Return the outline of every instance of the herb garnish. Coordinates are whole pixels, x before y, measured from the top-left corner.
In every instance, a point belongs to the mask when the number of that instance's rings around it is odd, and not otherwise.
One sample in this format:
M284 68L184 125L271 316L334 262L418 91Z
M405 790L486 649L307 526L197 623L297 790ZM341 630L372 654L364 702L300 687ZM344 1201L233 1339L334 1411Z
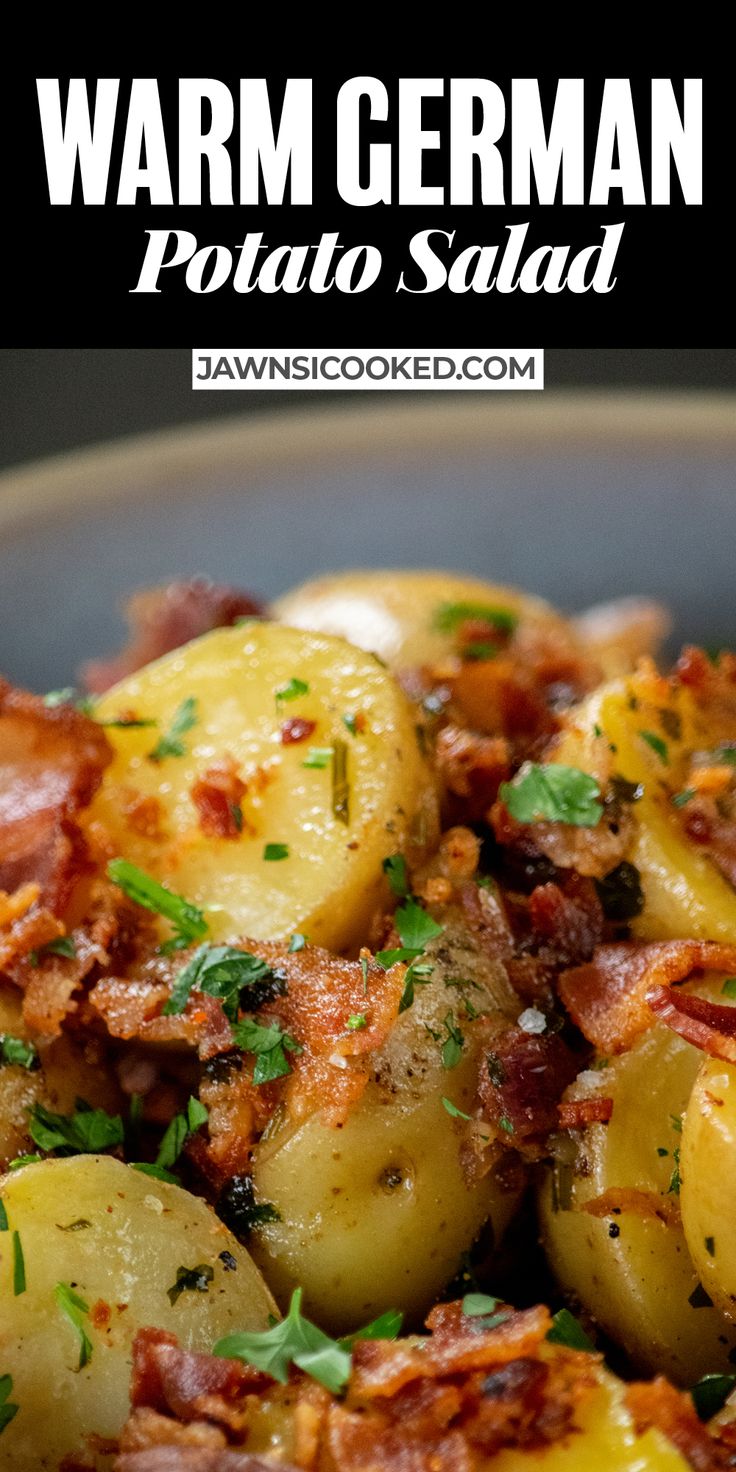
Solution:
M70 1323L79 1337L80 1344L77 1371L82 1369L92 1360L93 1346L86 1332L83 1322L84 1317L89 1314L89 1305L69 1284L58 1282L54 1289L54 1296L57 1304L62 1313Z
M393 894L402 899L408 897L410 891L405 857L401 854L397 853L385 858L382 863L382 868Z
M657 734L649 730L641 729L638 733L642 738L658 756L664 764L669 764L669 759L668 746L664 739Z
M465 1295L462 1300L462 1313L464 1317L476 1317L495 1312L501 1300L493 1296L478 1292L472 1292Z
M441 1102L446 1111L451 1117L461 1119L470 1122L471 1116L465 1113L449 1099L443 1096Z
M457 1066L461 1060L464 1041L464 1036L458 1026L452 1012L447 1012L442 1024L446 1031L447 1035L441 1046L441 1058L443 1067L448 1070Z
M0 1197L0 1232L9 1231L9 1226L7 1212L4 1203Z
M410 962L405 977L404 989L399 1006L400 1014L413 1004L415 984L427 984L432 974L433 966L417 961L429 941L443 933L444 927L434 921L413 897L409 897L403 906L396 911L394 921L402 943L401 947L379 952L375 956L376 961L385 971L401 960Z
M302 933L296 932L291 935L287 953L292 954L302 950L308 942L308 937Z
M284 860L289 857L289 846L284 843L272 843L265 844L262 857L264 861L273 862Z
M170 727L159 739L156 745L150 753L148 759L154 763L158 763L169 757L183 757L186 753L186 748L181 739L198 721L198 703L195 697L187 697L181 703L174 714Z
M308 751L307 757L301 763L302 767L309 769L315 769L319 770L327 768L333 757L333 747L317 748L311 747Z
M679 1196L681 1184L680 1167L680 1148L674 1148L673 1153L674 1166L666 1194L674 1194Z
M696 1411L700 1419L704 1421L709 1420L722 1409L729 1395L736 1384L736 1374L707 1373L699 1381L690 1388L690 1394L694 1403Z
M11 1374L2 1374L0 1378L0 1434L10 1423L19 1410L18 1404L10 1402L8 1398L12 1391L13 1382Z
M20 1169L27 1165L41 1162L44 1158L36 1153L25 1153L8 1162L8 1170L13 1171ZM0 1230L2 1228L0 1223ZM1 1209L2 1203L0 1204Z
M347 743L340 738L336 738L334 742L332 761L332 811L334 817L345 825L349 825L350 819L349 813L350 789L347 774L348 752Z
M233 1040L242 1050L255 1054L256 1060L253 1076L253 1081L257 1086L277 1079L291 1072L285 1052L301 1053L304 1049L291 1035L279 1028L277 1023L267 1026L260 1025L251 1018L244 1018L233 1026Z
M481 603L467 602L443 603L436 609L433 620L433 626L439 632L452 634L464 623L470 621L488 624L500 632L511 633L518 626L519 616L511 610Z
M570 1348L595 1352L595 1346L576 1318L564 1307L553 1315L552 1326L546 1335L547 1341L564 1345Z
M209 1264L200 1264L190 1268L179 1266L176 1271L176 1281L166 1292L172 1307L174 1306L183 1292L188 1291L208 1292L210 1283L214 1280L214 1269Z
M729 977L724 980L721 990L721 994L728 996L732 998L736 998L736 977Z
M208 1112L204 1105L194 1096L190 1096L185 1113L175 1115L164 1133L155 1162L156 1170L169 1172L178 1159L189 1135L194 1133L208 1120ZM137 1164L135 1168L141 1169L146 1173L153 1173L142 1164ZM168 1176L163 1178L176 1179Z
M358 1014L353 1014L348 1017L346 1025L348 1029L354 1031L364 1029L367 1025L367 1019L365 1014L362 1013Z
M685 806L696 794L695 788L686 788L677 793L672 796L671 800L674 806L679 807Z
M358 734L358 723L356 714L352 713L346 713L342 715L342 721L348 731L354 736Z
M286 1383L290 1364L294 1364L335 1394L341 1393L348 1381L352 1364L350 1348L357 1338L394 1338L401 1326L401 1315L395 1311L388 1312L357 1333L342 1340L333 1340L301 1314L302 1288L294 1289L286 1318L262 1333L242 1333L226 1336L214 1345L213 1354L227 1358L236 1358L269 1374L280 1383Z
M26 1290L26 1281L24 1255L21 1240L18 1230L13 1230L12 1235L13 1269L13 1286L14 1296L21 1296Z
M241 1174L231 1177L221 1192L216 1203L216 1213L233 1232L236 1236L242 1239L252 1230L262 1225L280 1221L281 1217L277 1208L270 1202L256 1202L252 1176Z
M77 953L74 938L68 935L63 935L55 938L46 943L37 950L29 951L28 960L33 967L37 966L40 960L49 954L57 955L69 959L76 958Z
M282 703L293 701L293 700L309 693L309 684L301 679L294 677L274 691L277 713Z
M124 1126L120 1115L112 1116L100 1108L93 1109L85 1100L77 1098L75 1112L69 1115L52 1112L37 1101L31 1110L29 1132L35 1144L43 1150L62 1156L88 1153L97 1154L124 1142Z
M543 764L526 762L512 781L502 783L498 793L513 818L522 823L531 823L541 821L560 821L576 826L595 827L603 815L599 786L595 778L576 768L553 763Z
M132 863L121 858L110 860L107 866L107 875L123 892L127 897L142 907L169 920L174 928L174 935L160 948L164 953L178 949L183 949L196 940L200 940L208 933L208 926L202 910L186 899L170 890Z
M251 953L227 945L217 946L206 943L198 947L177 977L170 996L162 1009L164 1015L175 1015L184 1011L193 988L210 995L219 998L226 1016L232 1022L236 1022L240 1005L254 1009L262 1002L256 985L273 976L271 970L265 962ZM245 996L251 988L252 996Z
M30 1070L37 1068L40 1062L36 1048L33 1044L9 1034L0 1034L0 1064L15 1065Z

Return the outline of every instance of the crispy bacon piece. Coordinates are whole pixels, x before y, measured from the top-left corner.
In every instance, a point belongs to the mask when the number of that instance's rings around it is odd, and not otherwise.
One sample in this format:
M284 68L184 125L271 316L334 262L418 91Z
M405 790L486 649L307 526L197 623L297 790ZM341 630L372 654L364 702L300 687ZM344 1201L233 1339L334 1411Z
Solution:
M209 1447L188 1445L178 1440L174 1443L132 1452L122 1452L115 1464L116 1472L300 1472L297 1468L280 1460L278 1462L226 1447Z
M236 839L240 837L244 824L241 801L246 792L246 785L239 776L234 759L228 755L208 768L192 787L190 795L199 815L199 827L204 834L210 837Z
M90 801L113 754L103 729L83 714L67 706L48 708L41 698L14 688L0 679L0 890L12 892L30 881L39 885L39 902L59 917L67 904L76 878L87 866L86 846L73 818Z
M536 860L542 855L558 868L573 870L580 876L596 879L604 878L624 858L630 843L633 825L631 814L620 810L606 812L595 828L583 828L555 821L545 821L526 824L519 823L511 816L503 803L498 800L490 810L490 820L498 843L520 856Z
M713 1056L728 1062L736 1062L736 1009L714 1003L702 998L677 992L666 986L658 986L647 994L647 1003L657 1018L693 1045Z
M309 738L316 728L316 721L300 717L291 717L283 722L280 729L280 737L282 745L297 744Z
M612 1116L614 1106L612 1098L595 1096L589 1098L564 1101L558 1104L559 1125L561 1129L576 1129L583 1128L592 1123L599 1122L607 1123Z
M584 1203L580 1209L597 1219L626 1214L637 1216L641 1218L656 1219L667 1225L679 1224L680 1220L679 1200L676 1196L665 1196L651 1191L630 1187L612 1187L594 1198Z
M143 1327L134 1340L131 1402L133 1406L146 1406L162 1412L170 1412L183 1421L205 1418L237 1432L243 1426L239 1403L245 1395L261 1389L270 1382L271 1377L238 1361L181 1350L174 1335L160 1329Z
M513 658L510 652L496 658L467 661L461 664L457 672L448 682L452 692L452 705L462 723L477 732L490 737L504 736L524 751L533 743L548 739L559 727L559 723L546 702L544 689L540 688L533 672Z
M713 797L702 796L690 801L681 812L682 823L688 836L717 866L727 881L736 889L736 819L722 816ZM729 768L726 775L733 776L733 768Z
M91 693L100 694L129 674L168 652L215 628L232 625L240 617L249 615L262 616L264 607L246 593L230 587L217 585L205 578L194 578L186 582L173 582L168 585L135 593L126 604L125 613L130 632L129 645L118 654L105 659L90 661L82 667L81 675L84 685Z
M603 936L603 909L592 881L573 873L565 880L564 885L549 883L538 886L532 891L529 902L529 915L534 938L544 957L557 965L570 965L590 958Z
M695 1472L722 1472L733 1467L733 1452L717 1441L698 1417L690 1397L674 1388L664 1377L658 1376L652 1383L632 1383L625 1392L626 1403L639 1431L651 1426L657 1427L677 1449Z
M436 744L436 762L439 773L445 784L451 816L456 821L479 821L497 797L499 785L511 775L511 760L509 746L503 737L481 735L449 724L439 732Z
M493 1040L492 1050L482 1062L478 1088L486 1117L501 1130L500 1139L514 1148L531 1148L536 1153L535 1142L558 1126L558 1103L563 1092L577 1074L578 1062L558 1034L531 1034L513 1026Z
M604 1053L616 1053L626 1050L637 1036L651 1024L652 1014L646 996L658 987L668 987L685 980L696 968L733 973L736 969L736 946L700 941L676 940L644 944L624 943L599 946L590 963L563 972L559 980L559 994L569 1013L586 1038Z

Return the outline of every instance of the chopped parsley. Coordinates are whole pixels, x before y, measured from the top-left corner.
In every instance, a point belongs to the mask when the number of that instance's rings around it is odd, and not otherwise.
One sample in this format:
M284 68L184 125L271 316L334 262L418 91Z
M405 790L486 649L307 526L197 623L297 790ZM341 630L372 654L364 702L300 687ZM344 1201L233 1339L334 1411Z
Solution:
M265 844L262 857L264 861L273 862L285 860L289 857L289 846L284 843L279 843L274 842Z
M441 1058L443 1067L448 1070L457 1066L461 1060L464 1042L464 1037L457 1024L452 1012L448 1012L443 1020L443 1025L447 1035L441 1045Z
M232 1176L221 1192L216 1203L217 1214L239 1239L246 1237L253 1229L265 1224L281 1221L280 1213L271 1202L256 1202L252 1175L241 1175Z
M174 934L161 948L164 952L185 948L195 941L203 939L209 929L202 910L186 899L170 890L132 863L122 858L115 858L107 864L107 875L123 892L127 897L140 906L169 920L174 928Z
M334 743L332 761L332 811L334 817L345 825L349 825L350 819L349 811L350 797L350 787L347 774L348 754L347 743L340 738L336 738Z
M489 660L495 658L499 652L498 646L488 641L472 641L462 646L462 658L467 661L474 661Z
M669 764L669 757L668 746L664 739L657 734L649 730L642 729L638 733L641 737L657 755L664 764Z
M37 1051L33 1044L9 1034L0 1034L0 1064L16 1065L31 1071L39 1066L39 1059Z
M164 1015L174 1015L183 1012L187 1004L191 991L195 989L220 999L225 1014L231 1022L236 1022L240 1005L254 1009L261 1003L262 982L273 977L271 970L265 962L251 953L227 945L217 946L206 943L198 947L176 978L171 994L163 1009Z
M268 1026L261 1025L250 1018L245 1018L233 1026L233 1041L245 1051L252 1053L257 1057L253 1075L253 1082L258 1085L273 1081L292 1071L285 1052L302 1053L302 1046L289 1034L281 1030L276 1023Z
M679 1196L681 1186L680 1163L680 1151L678 1147L673 1150L673 1158L674 1164L668 1187L666 1194L674 1194Z
M292 934L288 948L288 953L292 954L302 950L308 942L308 937L302 933L296 932Z
M443 1096L441 1102L446 1111L451 1117L469 1121L472 1117L465 1113L449 1099Z
M346 713L342 715L342 721L347 730L354 736L358 734L358 726L356 713Z
M713 1302L709 1295L701 1283L698 1283L688 1298L688 1303L695 1309L712 1307Z
M354 1031L364 1029L367 1025L367 1018L365 1014L362 1013L358 1014L353 1014L348 1017L346 1025L348 1029Z
M444 927L436 923L413 897L409 897L403 906L396 911L394 921L402 943L401 947L377 953L375 959L385 971L399 961L410 963L406 973L403 993L399 1006L399 1013L407 1010L414 1002L414 988L416 984L427 984L434 970L431 965L419 961L428 942L443 933Z
M405 857L398 853L385 858L382 863L382 868L393 894L400 899L407 898L410 892Z
M713 752L713 759L720 764L736 765L736 743L725 743L718 746Z
M77 693L75 687L64 687L59 689L50 691L45 694L43 698L43 705L50 709L54 709L64 705L74 703Z
M157 727L158 721L154 719L144 719L131 716L122 716L118 718L98 722L98 724L106 728L123 729L131 729L152 728Z
M31 952L29 958L33 965L37 965L39 960L49 954L60 956L69 959L76 958L77 953L74 938L68 935L63 935L55 938L46 943L36 951Z
M732 1374L708 1373L689 1389L697 1413L700 1419L704 1421L709 1420L723 1408L726 1400L736 1384L736 1375Z
M479 1292L473 1292L465 1295L462 1301L462 1314L466 1317L476 1317L495 1312L501 1301L496 1297Z
M561 821L575 826L595 827L602 817L603 807L599 800L600 790L596 779L579 769L554 763L542 764L526 762L512 781L501 783L499 795L513 818L522 823L531 823L541 821Z
M13 1292L16 1297L22 1295L26 1290L26 1279L24 1255L20 1236L18 1230L13 1230L12 1235L13 1269Z
M301 1314L302 1288L294 1289L286 1318L261 1333L236 1333L219 1340L213 1347L213 1354L227 1358L236 1358L269 1374L280 1383L286 1383L290 1365L294 1364L335 1394L341 1392L347 1384L351 1369L351 1355L339 1342L330 1338Z
M185 1113L176 1114L169 1124L162 1139L155 1162L156 1170L168 1172L177 1161L189 1136L197 1131L208 1120L208 1112L204 1105L194 1096L190 1096ZM138 1164L137 1169L144 1169L144 1173L154 1174ZM176 1179L165 1175L163 1179Z
M7 1212L4 1203L0 1197L0 1231L9 1231L9 1226Z
M295 676L283 685L277 688L274 692L277 712L282 704L296 699L309 693L309 684Z
M333 756L333 747L317 748L311 747L308 751L307 757L301 763L302 767L309 769L326 769L332 760Z
M350 1353L356 1341L360 1340L395 1339L400 1332L404 1316L401 1310L390 1309L351 1335L341 1337L338 1342L341 1348Z
M683 1125L681 1116L673 1114L671 1114L670 1117L671 1126L676 1132L681 1133Z
M548 1341L560 1344L572 1349L595 1351L595 1346L577 1319L565 1307L553 1315L552 1326L546 1336Z
M75 1112L69 1115L52 1112L39 1102L34 1103L30 1116L29 1132L34 1143L43 1150L61 1156L68 1156L87 1153L96 1154L124 1143L124 1128L122 1118L118 1115L112 1116L100 1108L92 1108L85 1100L77 1098Z
M42 1162L43 1157L36 1153L25 1153L8 1162L8 1170L13 1171L20 1169L30 1164Z
M696 794L695 788L686 788L677 793L672 796L671 800L674 806L679 807L685 806Z
M486 623L502 633L512 633L519 623L518 615L511 610L487 604L461 601L454 603L443 603L436 609L433 620L433 627L439 632L452 634L464 623L469 621Z
M725 979L721 988L721 993L731 998L736 998L736 977L729 977Z
M18 1404L10 1402L8 1398L12 1391L13 1382L11 1374L2 1374L0 1378L0 1433L9 1425L19 1410Z
M156 763L170 757L183 757L186 753L186 748L181 739L198 721L198 703L195 697L185 697L176 710L170 727L159 739L156 745L149 754L149 760Z
M83 1369L92 1359L93 1345L87 1334L83 1321L89 1313L89 1305L70 1285L59 1281L54 1288L54 1295L57 1305L74 1329L79 1339L79 1356L77 1370Z
M513 1122L509 1117L504 1115L500 1117L499 1122L500 1127L505 1133L510 1134L515 1133L515 1128Z
M174 1284L166 1291L171 1305L174 1306L183 1292L188 1291L208 1292L210 1283L214 1280L214 1268L207 1264L199 1264L191 1268L179 1266L176 1271L176 1279Z

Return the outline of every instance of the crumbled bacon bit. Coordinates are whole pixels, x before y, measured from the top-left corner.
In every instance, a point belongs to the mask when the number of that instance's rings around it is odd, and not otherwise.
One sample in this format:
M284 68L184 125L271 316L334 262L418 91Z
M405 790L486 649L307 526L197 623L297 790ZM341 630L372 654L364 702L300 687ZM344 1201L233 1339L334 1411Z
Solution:
M642 1189L630 1187L612 1187L594 1198L583 1203L580 1209L590 1216L599 1219L627 1214L643 1218L656 1219L668 1225L680 1222L680 1211L677 1197L673 1195L665 1195Z
M446 786L451 815L458 820L473 821L480 820L497 797L499 785L511 775L510 750L505 738L480 735L454 725L448 725L439 732L436 744L436 762L440 775Z
M733 1466L732 1451L718 1442L698 1417L690 1396L675 1389L664 1377L658 1376L652 1383L634 1383L625 1390L625 1401L639 1432L651 1426L656 1426L676 1448L695 1472L724 1472Z
M652 1014L646 996L658 986L668 987L685 980L696 968L728 972L736 971L736 946L700 941L676 940L643 944L623 943L599 946L590 963L563 972L559 980L559 994L569 1013L586 1038L605 1054L622 1052L651 1024Z
M592 881L574 873L565 879L564 885L549 883L535 887L529 899L529 915L533 936L544 957L557 965L570 965L590 958L603 936L603 909Z
M307 739L312 735L316 728L316 721L300 717L291 717L283 722L280 729L280 738L283 745L297 744Z
M583 1128L589 1124L597 1122L609 1122L613 1112L613 1099L597 1096L588 1098L564 1101L558 1104L559 1123L561 1129L574 1129Z
M153 794L146 796L131 788L119 788L118 793L119 805L130 829L139 835L148 839L161 841L165 838L164 817L164 808L159 799Z
M192 787L190 796L199 814L199 827L206 836L233 839L237 839L243 830L244 824L241 802L247 790L246 785L238 775L237 766L233 758L227 754L218 762L209 767Z
M531 1034L518 1027L513 1027L493 1039L489 1056L482 1061L478 1090L486 1115L493 1124L500 1128L503 1142L513 1147L535 1149L535 1143L558 1126L558 1103L564 1090L576 1076L579 1065L562 1039L556 1034Z
M736 1008L714 1003L702 998L677 992L666 986L658 986L647 994L647 1003L658 1019L693 1045L710 1055L729 1062L736 1062Z

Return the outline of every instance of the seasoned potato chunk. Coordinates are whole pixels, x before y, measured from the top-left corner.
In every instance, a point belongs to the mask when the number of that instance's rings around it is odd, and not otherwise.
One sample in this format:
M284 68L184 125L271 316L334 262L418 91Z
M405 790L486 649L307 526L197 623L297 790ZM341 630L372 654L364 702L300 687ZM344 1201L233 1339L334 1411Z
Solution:
M683 1223L688 1246L706 1292L730 1318L736 1317L736 1244L733 1239L736 1207L736 1065L710 1058L700 1069L687 1108L683 1130L681 1200Z
M184 1346L207 1351L218 1337L235 1329L265 1329L274 1302L248 1255L206 1205L178 1187L153 1179L108 1157L80 1156L26 1166L0 1181L0 1197L8 1227L0 1233L0 1373L12 1375L12 1397L20 1409L2 1435L0 1465L22 1472L42 1467L56 1468L62 1457L100 1469L112 1464L98 1440L117 1436L128 1412L131 1347L136 1330L150 1324L175 1332ZM181 1268L200 1270L175 1294Z
M275 605L276 615L285 622L301 628L342 635L356 645L380 655L393 669L438 662L454 651L456 622L448 610L466 610L466 618L482 617L483 611L501 610L533 624L567 628L562 617L543 600L508 587L443 571L393 570L372 571L357 570L323 576L285 594Z
M572 1292L610 1335L625 1346L636 1367L644 1371L663 1371L679 1383L690 1384L707 1371L727 1370L736 1334L717 1309L708 1306L699 1290L698 1270L689 1253L678 1211L677 1164L681 1138L678 1127L703 1055L664 1026L657 1023L626 1053L615 1058L599 1072L583 1075L568 1091L566 1098L612 1097L613 1113L609 1124L591 1124L583 1131L573 1160L547 1172L541 1195L541 1216L544 1239L550 1262L564 1288ZM590 1215L584 1207L601 1200L601 1216Z
M158 728L134 726L107 728L116 752L87 820L95 838L204 909L213 939L242 934L275 940L300 929L315 942L337 951L362 940L369 919L386 894L380 861L390 851L421 852L436 832L436 804L432 780L419 747L411 707L391 675L373 657L339 640L273 625L253 623L205 635L126 679L98 702L97 718L155 720Z
M465 933L448 925L443 936L427 945L425 958L435 967L430 983L416 986L414 1004L401 1015L385 1047L376 1055L374 1076L341 1129L327 1127L317 1112L297 1125L285 1122L267 1132L254 1155L254 1178L259 1199L275 1204L281 1220L260 1227L251 1248L281 1304L285 1304L294 1285L303 1285L305 1309L334 1332L350 1330L388 1308L401 1307L412 1319L422 1314L459 1267L462 1256L488 1221L498 1241L517 1205L521 1180L513 1166L500 1171L503 1149L494 1142L492 1128L447 1112L443 1097L467 1116L472 1112L481 1057L494 1021L518 1014L519 1005L501 969L496 969ZM449 1013L466 1039L456 1066L444 1066L442 1045ZM472 1009L486 1016L467 1023L457 979L471 987Z
M613 773L642 791L629 808L635 829L627 857L640 871L645 906L633 923L634 934L644 939L688 938L731 941L736 933L736 892L708 855L687 834L685 823L693 752L707 751L733 735L733 722L724 724L686 687L673 685L648 670L629 679L616 681L602 687L575 711L555 750L556 761L583 768L605 782Z

